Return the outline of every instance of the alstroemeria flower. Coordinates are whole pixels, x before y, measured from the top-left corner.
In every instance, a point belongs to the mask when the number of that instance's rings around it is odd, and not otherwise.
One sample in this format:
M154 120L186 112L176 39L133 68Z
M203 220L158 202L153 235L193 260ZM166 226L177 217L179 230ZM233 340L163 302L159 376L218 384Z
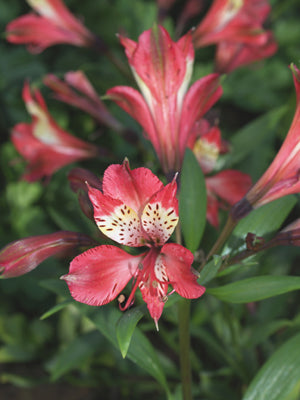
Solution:
M149 169L141 168L130 170L128 162L124 161L123 165L112 165L105 171L103 179L103 192L93 188L89 188L89 195L94 207L94 217L97 224L102 233L120 244L133 247L147 246L148 250L139 255L131 255L119 248L109 245L103 245L89 250L78 256L71 262L69 274L62 277L67 283L71 293L75 300L91 305L102 305L114 300L132 278L133 287L123 309L129 307L132 303L135 291L139 287L150 313L156 324L162 313L165 302L167 298L169 284L180 295L186 298L195 298L200 297L206 289L197 283L197 276L192 272L191 267L193 256L191 252L178 244L165 244L170 237L178 222L178 202L176 198L177 186L175 180L165 186Z
M113 117L99 97L97 93L86 76L82 71L70 71L64 75L64 82L52 74L48 74L44 79L44 84L54 91L55 98L78 108L90 114L94 118L102 124L104 124L118 131L122 130L121 124Z
M28 181L34 181L45 177L49 177L57 170L66 165L76 161L98 156L101 152L97 147L75 137L60 128L56 123L49 113L46 105L41 93L37 90L31 91L27 82L23 90L23 98L27 109L32 118L32 123L18 123L12 130L11 139L16 149L25 159L28 163L27 170L23 177Z
M188 145L193 151L205 175L205 179L207 196L207 218L210 224L217 228L219 225L219 208L226 209L234 204L242 198L247 192L251 186L252 182L249 175L236 170L224 170L213 175L208 175L213 172L220 154L224 154L230 151L228 143L221 138L221 130L216 126L211 127L207 120L202 119L195 124L192 137Z
M233 220L238 220L248 214L253 208L257 208L272 201L284 196L300 192L300 103L300 71L296 66L292 65L293 76L296 92L296 111L289 131L279 151L270 166L254 186L250 190L243 199L234 206L231 211L231 216Z
M187 90L192 73L194 57L194 53L190 33L186 34L177 42L173 42L168 33L163 27L159 26L142 33L137 43L125 37L120 37L121 42L125 49L128 60L141 92L127 86L117 86L107 91L108 96L140 123L146 133L147 138L151 141L166 174L180 169L193 124L204 115L220 97L222 92L219 82L219 74L211 74L197 81Z
M10 278L23 275L29 272L35 268L46 259L55 255L61 255L67 252L68 253L79 247L89 247L95 245L95 241L86 235L77 232L61 231L55 233L38 236L34 236L12 242L3 248L0 252L0 268L1 278Z
M33 13L22 16L9 23L6 28L7 40L12 43L19 44L26 44L29 50L36 53L41 51L50 46L57 44L70 44L78 46L90 46L95 40L94 36L67 8L61 0L27 0L28 4L32 7L36 14Z
M239 67L244 66L249 64L272 56L276 52L278 47L275 41L271 32L266 32L265 37L265 41L262 45L258 46L256 44L244 43L244 44L233 42L222 42L218 44L217 49L215 60L216 66L216 70L220 73L228 73Z
M203 20L193 32L193 38L195 47L197 48L213 44L217 44L216 67L217 72L229 72L238 67L273 55L278 48L271 32L264 30L263 23L271 10L267 0L215 0Z

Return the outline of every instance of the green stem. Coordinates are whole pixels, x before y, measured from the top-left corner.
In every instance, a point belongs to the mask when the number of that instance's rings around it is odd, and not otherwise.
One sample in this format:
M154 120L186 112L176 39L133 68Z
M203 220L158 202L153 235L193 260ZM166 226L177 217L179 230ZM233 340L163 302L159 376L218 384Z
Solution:
M190 351L190 331L189 327L190 319L190 300L183 298L179 300L178 308L179 330L179 339L180 361L181 378L182 386L182 396L183 400L192 400L192 376L191 372Z
M183 400L192 400L192 375L191 371L190 348L190 300L182 297L178 303L178 310L179 332L179 349L180 365L182 388L182 396ZM180 226L178 223L175 232L176 238L176 242L181 245L182 242Z
M209 260L209 258L215 254L217 254L224 244L232 232L236 225L238 221L233 220L230 215L229 215L228 219L223 229L223 230L215 243L208 254L202 266L200 267L204 267L205 263Z

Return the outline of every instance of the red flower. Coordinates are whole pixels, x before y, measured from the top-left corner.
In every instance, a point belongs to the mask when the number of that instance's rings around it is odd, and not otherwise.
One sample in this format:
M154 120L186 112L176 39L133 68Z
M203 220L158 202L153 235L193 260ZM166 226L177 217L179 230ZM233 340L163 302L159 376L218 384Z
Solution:
M210 224L217 228L219 225L219 208L225 209L239 201L248 191L252 183L249 175L236 170L226 170L219 172L214 175L209 175L215 168L220 154L226 153L230 150L227 142L221 139L221 134L220 129L216 126L211 127L206 120L202 119L194 126L192 137L189 142L189 146L193 151L205 175L205 179L207 195L207 218Z
M250 190L243 199L234 206L231 212L233 219L237 220L248 214L253 208L257 208L272 201L287 195L300 192L300 139L300 71L296 66L292 65L293 76L296 92L296 98L297 102L295 114L289 131L279 151L270 166L259 180Z
M61 0L26 0L37 14L29 14L19 17L8 24L6 28L7 40L12 43L19 44L26 44L31 52L40 52L52 45L65 43L80 46L90 46L95 40L94 36L79 20L74 17Z
M204 19L198 26L193 33L193 39L196 48L213 44L217 44L216 67L217 71L222 72L229 72L238 67L273 55L277 51L277 46L271 32L265 31L262 25L271 10L267 0L215 0Z
M95 244L94 240L83 234L74 232L63 231L40 236L35 236L15 241L9 244L0 251L0 266L1 278L10 278L23 275L31 271L43 261L53 255L60 255L76 248L91 246Z
M107 95L141 124L148 138L152 143L165 172L176 171L180 168L192 128L196 120L202 117L218 99L222 92L217 74L211 74L195 82L187 92L187 88L192 74L194 52L190 34L185 35L177 42L173 42L168 33L162 26L142 32L137 43L125 37L121 37L121 43L125 48L126 54L136 80L142 93L130 87L120 86L108 90Z
M75 137L61 129L50 115L40 92L36 90L31 93L29 85L26 83L23 90L23 98L27 109L34 120L29 124L25 123L20 123L15 126L12 131L12 141L17 150L28 162L27 170L23 177L29 181L34 181L44 177L49 177L57 170L66 165L76 161L94 157L99 155L99 149L95 146L87 143Z
M95 188L89 188L89 195L94 207L94 218L100 230L108 237L123 245L134 247L147 246L148 250L139 255L131 255L123 250L111 245L103 245L89 250L78 256L71 262L69 274L63 276L67 283L71 293L75 300L92 305L103 305L113 300L133 277L134 281L132 290L123 309L129 307L132 303L135 291L139 287L150 313L156 324L162 313L164 304L168 294L168 286L172 285L174 290L182 296L188 298L195 298L200 297L206 289L197 284L197 277L191 270L193 256L191 252L179 244L165 244L173 232L178 221L178 202L176 198L177 186L175 180L166 186L149 170L145 168L130 169L127 161L122 165L111 165L105 172L103 180L103 193Z
M44 79L45 84L54 91L56 99L67 103L79 108L88 113L101 123L111 127L119 132L122 128L121 124L112 116L101 100L84 73L81 71L70 71L64 75L64 81L58 79L55 75L51 74L47 75Z

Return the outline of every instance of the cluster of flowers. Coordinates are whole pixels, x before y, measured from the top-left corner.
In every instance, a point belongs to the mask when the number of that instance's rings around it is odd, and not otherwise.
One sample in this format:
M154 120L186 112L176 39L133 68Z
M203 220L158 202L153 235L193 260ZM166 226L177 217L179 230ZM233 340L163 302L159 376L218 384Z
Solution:
M221 96L220 73L228 73L241 66L271 56L278 48L271 32L264 29L263 24L271 9L266 0L215 0L199 25L175 42L160 24L142 33L136 42L124 36L119 37L140 92L129 86L118 86L108 89L106 95L140 124L146 137L152 144L164 173L173 178L166 186L147 168L130 169L128 161L108 166L101 181L90 172L76 168L68 175L72 188L80 193L80 204L86 215L93 218L102 233L119 244L132 247L147 247L145 252L133 256L117 246L103 245L88 249L71 262L69 273L62 277L67 283L73 297L78 301L92 305L103 305L116 298L132 278L133 284L131 293L121 309L131 306L138 286L156 324L162 313L170 284L179 295L188 298L198 298L206 289L197 283L197 274L192 268L193 254L181 245L167 242L178 223L178 210L176 172L180 172L186 147L192 149L205 175L208 201L207 219L215 227L219 226L218 214L219 208L232 206L230 213L232 220L237 221L253 209L277 198L300 190L299 163L300 71L292 66L297 97L297 109L292 125L280 151L262 178L251 188L251 180L248 175L232 169L214 173L219 155L230 151L229 144L222 140L219 127L209 122L205 115ZM30 182L45 178L49 179L53 173L65 165L88 158L101 156L105 150L77 138L60 128L50 114L39 90L30 88L29 83L24 83L23 98L27 109L32 118L32 123L19 123L12 130L11 138L15 147L28 163L23 178ZM55 44L68 44L102 50L105 55L109 50L101 38L89 31L66 7L61 0L27 0L34 11L9 23L6 30L8 42L26 45L31 52L40 52ZM30 271L46 258L72 248L95 246L95 241L83 234L70 232L57 233L20 240L6 246L0 253L0 267L4 278L19 276ZM54 93L57 99L84 110L101 123L121 133L125 130L121 123L112 116L82 71L67 72L62 80L53 75L46 76L44 82ZM195 49L214 44L216 48L215 72L199 79L188 89L192 75ZM188 0L178 23L178 33L187 20L200 11L202 1ZM158 17L161 22L174 1L158 1ZM300 230L293 225L292 231Z

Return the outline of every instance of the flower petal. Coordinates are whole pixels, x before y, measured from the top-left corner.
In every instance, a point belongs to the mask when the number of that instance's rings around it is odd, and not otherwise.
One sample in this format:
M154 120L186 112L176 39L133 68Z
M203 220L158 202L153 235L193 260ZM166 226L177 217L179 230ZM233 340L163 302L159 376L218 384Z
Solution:
M86 235L80 233L65 231L61 231L55 233L38 236L34 236L12 242L2 249L0 253L0 270L3 271L1 278L10 278L20 276L29 272L38 266L43 261L51 256L75 249L80 246L91 246L95 244L94 240Z
M120 107L124 110L141 125L156 151L159 157L161 156L161 151L160 144L156 127L154 123L152 115L148 106L143 96L136 90L130 87L124 86L117 86L110 89L106 92L107 97L112 100Z
M149 169L141 167L131 170L128 161L125 160L122 165L117 164L111 165L105 171L103 179L103 193L115 199L119 200L135 211L139 215L142 211L145 205L153 195L163 187L162 183Z
M145 241L138 216L135 211L120 200L102 194L102 192L89 186L89 196L94 208L94 218L98 227L104 235L121 244L135 247L144 246Z
M247 174L236 170L225 170L220 172L213 176L206 178L206 183L208 190L215 194L219 197L227 202L228 204L233 205L243 197L251 187L252 183L251 177Z
M174 181L167 185L155 194L147 204L143 211L141 218L143 228L147 234L156 245L163 245L169 238L173 232L178 222L178 201L176 197L177 185L175 179Z
M70 291L73 298L78 301L89 305L98 306L106 304L113 300L127 284L131 277L135 276L142 256L132 256L115 246L103 245L89 250L76 257L71 263L69 273L61 278L67 282Z
M191 299L192 298L197 298L204 294L205 288L197 283L197 276L192 272L191 267L193 260L193 254L188 250L182 246L177 244L167 244L162 247L160 256L160 262L166 269L169 280L169 282L180 296Z
M222 88L221 88L218 74L210 74L195 82L190 88L186 94L185 98L184 98L181 116L180 133L179 141L180 153L183 154L193 127L196 121L203 117L203 116L214 104L218 100L222 94Z

